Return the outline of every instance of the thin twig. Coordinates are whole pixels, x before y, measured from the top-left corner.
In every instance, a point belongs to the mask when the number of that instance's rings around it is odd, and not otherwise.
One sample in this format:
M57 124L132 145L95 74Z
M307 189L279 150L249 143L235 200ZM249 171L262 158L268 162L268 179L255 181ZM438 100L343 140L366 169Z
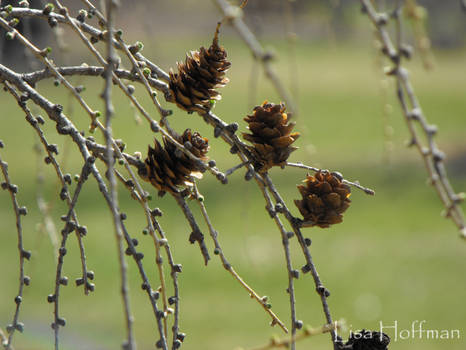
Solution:
M173 194L173 196L182 210L192 230L191 235L190 233L189 239L190 243L198 242L201 251L202 257L203 255L205 265L207 265L210 258L208 250L205 244L204 236L201 231L190 209L185 200L181 194Z
M21 220L21 216L27 215L27 211L26 207L19 207L17 196L18 187L11 182L8 171L8 165L5 161L4 162L0 154L0 167L4 180L1 184L1 189L9 191L13 209L15 213L17 237L17 243L19 262L19 279L18 292L15 298L15 302L16 306L12 322L8 325L6 330L9 335L7 341L3 340L2 343L6 350L12 350L12 342L14 334L16 330L23 332L24 324L18 321L20 311L20 307L22 303L24 286L29 284L30 279L24 274L24 265L25 259L30 260L32 252L25 250L23 240L23 229ZM0 148L3 148L4 144L0 140ZM3 332L1 337L4 338Z
M291 97L278 76L272 66L271 63L273 56L270 52L266 52L242 19L242 10L240 7L231 5L225 0L215 0L215 3L222 13L225 18L235 29L251 51L255 59L261 63L266 77L268 77L280 96L292 112L296 113L297 109Z
M87 141L70 121L62 112L62 107L47 100L23 80L20 75L12 71L6 67L0 64L0 80L5 80L16 86L21 92L45 111L51 120L55 122L58 134L65 135L69 135L76 144L84 160L92 159L92 158L86 146ZM153 310L157 320L157 325L160 336L158 343L162 349L167 350L166 339L161 321L164 312L157 309L155 293L149 288L147 288L147 293L150 298ZM98 187L108 205L110 200L106 186L97 168L93 165L91 168L91 172L97 182ZM140 260L140 255L132 255L137 262L141 276L144 282L144 286L150 286ZM132 250L134 246L125 229L124 224L122 226L126 241ZM128 170L133 178L134 175L126 162L124 167L128 166ZM115 151L121 155L118 146Z
M332 324L333 322L327 300L330 295L329 290L325 288L321 281L315 265L312 258L308 245L300 230L299 225L295 218L291 214L285 203L278 192L268 174L264 174L264 180L265 186L270 190L278 206L275 207L276 210L284 214L286 218L291 225L301 247L307 263L301 269L303 273L310 272L313 278L317 294L320 296L323 309L327 324ZM331 331L331 337L334 345L334 349L337 350L337 335L335 331Z
M401 45L401 23L399 20L399 10L394 12L396 23L398 29L396 33L398 47L395 47L386 28L387 22L387 14L378 14L372 4L369 0L360 0L364 10L375 27L382 43L382 52L393 62L394 66L387 73L395 78L397 83L397 94L411 137L410 146L415 146L423 160L431 183L434 187L446 210L446 216L452 220L460 232L460 237L466 240L466 226L462 209L460 205L463 197L459 194L455 193L450 184L444 164L445 154L438 147L434 139L437 129L435 125L430 125L425 116L409 79L408 71L401 65L401 61L404 54ZM426 146L422 144L415 125L419 126L423 135L427 139Z
M17 101L20 107L26 115L26 120L34 129L47 154L45 162L53 165L56 174L61 184L60 199L65 200L69 210L71 211L71 217L67 219L72 221L79 229L75 230L79 246L82 272L81 280L83 281L84 293L87 295L92 288L89 288L87 264L83 239L85 227L80 226L77 215L72 204L72 200L67 187L71 184L71 179L66 179L55 156L58 152L57 146L53 144L49 144L40 125L45 122L41 116L34 117L24 101L22 100L27 99L27 94L20 96L9 83L5 81L4 84L8 91ZM59 250L57 244L56 249L56 257L59 258Z
M107 176L109 184L110 208L112 214L115 233L120 271L120 278L122 299L126 324L127 340L123 347L126 350L132 350L136 348L136 345L133 332L133 319L130 306L128 284L127 267L124 255L122 227L121 226L121 219L119 212L117 185L113 168L113 157L112 127L111 123L114 112L112 101L112 80L113 72L116 62L112 40L114 33L113 25L115 9L117 5L114 0L107 0L106 4L108 40L106 44L107 52L107 63L105 71L105 84L102 96L105 106L105 129L107 168ZM60 2L54 1L58 4Z
M317 328L306 327L304 330L297 335L293 337L292 341L300 341L313 336L322 334L330 332L340 328L341 321L339 321L331 324L327 324ZM281 338L272 337L268 343L261 346L255 347L249 350L266 350L278 348L289 348L291 343L290 339L286 338L280 339Z
M285 325L276 315L271 308L271 304L267 303L267 298L261 297L247 284L235 270L231 264L227 259L222 248L218 239L218 233L213 226L207 212L204 202L195 182L194 183L194 193L196 200L199 205L204 219L208 227L210 235L214 243L215 247L214 253L219 256L223 266L240 284L249 294L251 298L254 298L270 316L272 319L272 325L278 324L282 330L286 333L288 333L288 330Z

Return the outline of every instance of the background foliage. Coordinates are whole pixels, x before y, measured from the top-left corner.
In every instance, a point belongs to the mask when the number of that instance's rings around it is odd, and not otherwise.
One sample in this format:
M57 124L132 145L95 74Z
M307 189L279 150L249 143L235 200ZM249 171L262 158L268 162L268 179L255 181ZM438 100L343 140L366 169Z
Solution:
M264 45L273 47L277 54L275 65L284 81L296 91L299 110L297 130L303 134L297 143L300 148L291 158L318 167L341 171L347 179L356 179L376 190L376 197L368 197L355 190L343 224L327 230L307 229L303 232L312 238L314 258L324 282L332 292L329 302L337 319L344 318L354 331L362 327L378 329L380 322L409 329L414 320L426 320L429 329L461 329L462 339L456 340L411 339L394 342L390 349L464 349L466 317L461 306L465 296L464 262L466 255L464 243L457 238L452 224L439 216L442 207L431 187L425 184L426 173L417 154L404 146L407 134L391 81L383 77L367 19L359 15L357 6L345 6L344 23L352 29L350 40L338 30L342 23L331 20L337 10L306 5L296 19L296 62L289 73L289 50L283 32L283 19L278 11L252 11L247 20L255 26ZM160 220L175 251L175 259L185 267L180 277L182 318L181 329L188 334L184 345L188 348L223 349L260 344L280 330L268 326L268 319L215 260L204 268L198 249L187 242L189 229L171 197L153 198L165 214ZM29 208L29 215L23 220L26 244L33 252L32 262L25 267L33 286L25 290L22 318L27 332L16 337L16 349L50 349L52 308L46 301L46 295L52 292L56 259L49 239L39 224L42 220L36 204L39 176L43 181L43 196L52 204L51 215L57 223L65 209L57 197L57 187L52 172L34 152L37 141L11 97L3 91L0 95L1 117L1 138L7 147L1 152L8 161L12 180L21 185L18 196L21 203ZM238 271L259 293L268 294L276 313L287 320L286 276L280 239L265 210L262 197L254 185L243 181L244 172L240 171L231 177L227 187L206 175L200 187L227 255ZM89 266L96 272L96 292L87 297L73 285L62 290L65 302L62 307L68 326L62 330L63 349L111 349L120 346L123 321L119 295L119 284L111 221L94 182L89 181L77 206L81 221L89 228L86 243ZM464 40L454 40L455 44L434 46L435 70L425 71L417 55L408 66L419 98L430 121L439 126L438 142L447 155L446 164L455 189L466 189L466 102L465 51ZM188 1L174 7L168 0L121 8L118 19L126 40L142 40L145 44L144 54L158 63L166 70L184 57L185 51L209 44L219 14L211 4ZM256 91L248 88L253 64L250 53L229 28L224 25L220 40L228 51L232 67L228 73L231 83L222 90L223 99L214 110L227 122L238 122L245 132L244 116L265 99L280 102L275 91L260 73ZM0 326L8 323L15 306L13 300L17 289L16 244L10 199L4 191L0 196ZM145 151L153 135L135 122L133 109L115 92L114 136L125 140L128 152ZM153 347L153 318L141 290L134 266L129 264L131 295L139 348ZM175 110L169 121L179 130L190 126L211 140L211 156L222 170L235 165L236 160L197 116ZM310 278L296 280L299 316L309 325L318 326L324 322ZM304 170L274 169L271 173L289 205L299 196L295 186L305 176ZM136 203L123 191L120 196L120 205L128 216L129 229L138 230L143 219ZM57 136L49 141L61 145L64 169L73 174L79 171L80 163L73 149ZM94 107L103 105L98 97L104 80L75 78L74 82L87 86L83 95ZM71 277L79 274L79 258L75 244L70 244L65 273ZM71 40L65 60L71 64L87 60L85 51ZM45 80L38 88L60 101L70 101L65 91ZM79 128L86 131L89 123L76 104L64 104ZM387 103L392 106L388 122L393 131L388 149L384 141L383 107ZM142 234L134 231L148 260L153 262L153 253ZM328 348L328 337L320 336L305 341L315 348ZM144 16L133 27L134 19L144 12ZM446 14L440 23L450 23Z

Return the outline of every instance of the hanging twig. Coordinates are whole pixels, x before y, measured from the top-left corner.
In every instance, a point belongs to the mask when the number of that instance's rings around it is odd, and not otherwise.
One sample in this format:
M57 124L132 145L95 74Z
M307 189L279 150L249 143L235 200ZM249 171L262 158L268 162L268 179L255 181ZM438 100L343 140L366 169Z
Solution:
M386 28L388 19L388 15L377 13L372 3L368 0L360 0L365 13L366 13L378 32L382 43L382 52L392 61L393 67L387 70L387 74L393 76L396 80L397 90L397 94L411 137L410 146L415 146L423 160L431 182L438 194L446 210L445 216L451 219L457 227L462 238L466 240L466 227L463 212L460 205L463 198L462 194L455 193L451 186L445 169L444 162L445 155L438 147L434 139L437 129L435 125L429 124L425 116L409 79L408 71L401 64L402 58L406 56L406 49L401 40L401 23L399 19L400 7L393 12L396 23L397 47L393 45L390 35ZM422 133L426 140L426 144L423 144L415 126L419 126Z
M288 333L288 330L285 325L276 315L271 309L271 305L265 297L260 297L240 276L229 262L225 255L218 239L218 231L215 230L208 215L204 202L203 197L198 190L197 186L194 182L194 194L195 198L201 209L202 214L207 225L209 229L210 236L214 242L215 247L214 254L219 256L222 262L223 267L232 275L249 294L251 298L254 298L272 318L272 325L278 324L282 330L286 333Z

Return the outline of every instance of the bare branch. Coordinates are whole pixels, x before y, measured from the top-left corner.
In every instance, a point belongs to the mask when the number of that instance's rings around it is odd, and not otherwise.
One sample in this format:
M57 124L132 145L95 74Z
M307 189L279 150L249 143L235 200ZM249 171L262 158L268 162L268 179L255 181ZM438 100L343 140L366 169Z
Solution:
M239 7L231 5L225 0L215 0L216 4L229 24L231 24L238 33L238 34L252 52L254 59L260 62L264 70L265 75L268 77L280 96L286 104L291 112L297 113L297 109L291 97L276 73L271 64L273 58L273 54L265 51L254 35L249 29L242 19L242 9Z
M425 116L409 79L408 71L400 65L404 54L401 41L401 23L399 20L399 11L394 11L397 28L397 47L395 47L386 28L386 14L378 14L372 4L369 0L361 0L362 5L369 18L375 27L382 43L382 52L393 62L394 67L387 70L387 74L392 76L396 79L397 89L397 94L411 137L410 146L415 146L423 160L431 182L439 196L446 210L445 216L451 219L457 227L460 232L460 237L466 240L466 226L463 212L460 205L462 198L460 194L455 193L450 184L444 164L445 155L438 147L434 139L437 129L435 125L429 124ZM423 144L416 129L416 125L420 127L423 135L427 141L426 145Z

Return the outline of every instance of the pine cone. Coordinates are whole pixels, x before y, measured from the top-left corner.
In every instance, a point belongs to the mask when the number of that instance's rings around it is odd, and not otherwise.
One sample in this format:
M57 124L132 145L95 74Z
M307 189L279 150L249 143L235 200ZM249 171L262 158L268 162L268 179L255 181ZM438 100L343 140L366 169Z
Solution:
M284 164L291 153L298 148L290 146L299 136L298 132L290 133L296 123L289 123L284 104L275 104L264 101L261 106L256 106L252 115L248 115L244 120L248 123L248 128L252 134L243 133L243 138L249 141L254 145L249 149L256 159L254 166L257 172L265 172L273 166L280 166Z
M351 202L349 198L351 191L349 186L341 182L340 176L324 171L319 171L313 176L308 174L306 180L304 180L305 185L297 185L298 189L301 194L303 199L294 201L304 219L302 226L305 227L318 226L323 228L327 228L331 225L342 222L343 218L342 214L349 206Z
M214 88L225 86L230 80L224 76L231 64L226 58L227 54L226 50L218 44L218 38L220 23L218 23L212 45L207 49L201 47L199 51L192 51L186 57L185 63L177 63L178 69L178 73L174 73L171 69L169 75L170 78L169 87L171 94L170 102L174 102L180 108L189 112L205 112L196 104L208 109L212 107L211 100L220 100L221 96Z
M202 178L202 174L197 164L182 152L178 150L174 144L163 136L164 147L155 139L154 147L148 147L148 155L145 161L145 168L140 169L139 173L142 178L149 182L163 194L167 191L173 193L179 193L178 187L187 186L193 186L190 177ZM197 132L192 133L190 129L186 129L183 135L177 137L177 141L183 145L194 155L204 161L208 159L206 155L209 149L208 139L203 137Z
M346 344L341 347L342 350L387 350L390 342L389 336L384 333L379 332L375 331L367 331L363 329L361 332L356 333L352 333L349 339Z

